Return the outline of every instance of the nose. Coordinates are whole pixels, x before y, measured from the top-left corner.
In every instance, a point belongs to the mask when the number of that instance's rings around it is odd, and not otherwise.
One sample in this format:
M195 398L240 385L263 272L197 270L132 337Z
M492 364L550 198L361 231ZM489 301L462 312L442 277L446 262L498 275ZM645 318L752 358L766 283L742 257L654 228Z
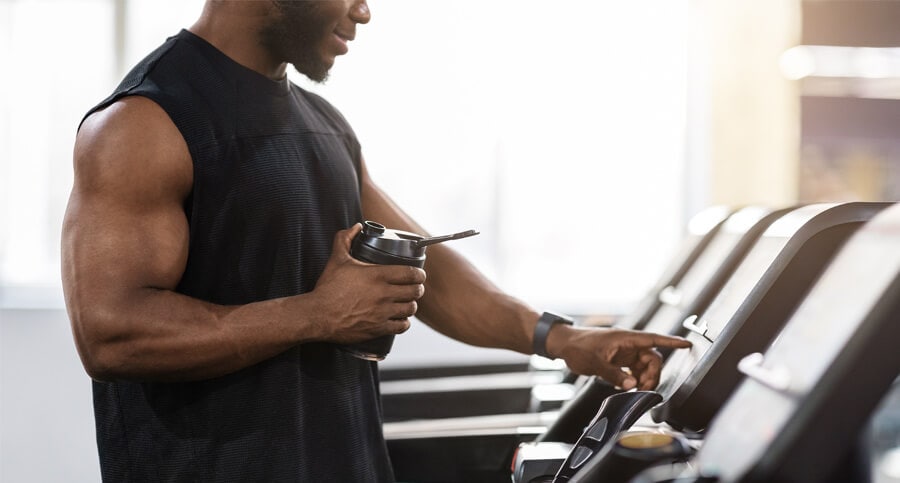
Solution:
M371 19L371 14L366 0L357 0L352 6L349 13L352 20L357 23L362 24L367 24Z

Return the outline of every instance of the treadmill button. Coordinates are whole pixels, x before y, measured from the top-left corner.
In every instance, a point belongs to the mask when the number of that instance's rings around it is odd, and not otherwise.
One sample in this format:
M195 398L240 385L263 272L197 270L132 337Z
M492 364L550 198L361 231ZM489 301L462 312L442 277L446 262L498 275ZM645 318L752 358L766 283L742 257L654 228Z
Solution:
M607 428L608 422L607 418L604 417L599 420L589 428L587 432L585 433L585 437L598 441L602 441Z
M569 466L572 469L576 469L580 467L585 461L589 459L594 452L591 449L584 446L579 446L574 449L572 456L572 460Z

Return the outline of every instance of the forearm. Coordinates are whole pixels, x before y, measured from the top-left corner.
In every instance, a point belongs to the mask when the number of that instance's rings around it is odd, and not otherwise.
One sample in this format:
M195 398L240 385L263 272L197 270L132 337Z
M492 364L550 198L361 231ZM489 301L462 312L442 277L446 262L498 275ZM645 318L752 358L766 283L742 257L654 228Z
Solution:
M146 288L133 291L126 296L101 298L95 297L89 302L70 300L70 314L80 354L88 373L94 378L103 380L168 381L198 380L221 376L249 366L276 355L302 341L320 338L322 331L311 318L303 317L309 301L302 298L279 299L239 306L224 306L208 303L168 290Z
M509 349L526 354L532 353L532 333L539 314L521 301L503 292L460 255L447 246L436 245L428 248L426 267L427 277L425 295L420 301L417 317L439 332L472 345Z

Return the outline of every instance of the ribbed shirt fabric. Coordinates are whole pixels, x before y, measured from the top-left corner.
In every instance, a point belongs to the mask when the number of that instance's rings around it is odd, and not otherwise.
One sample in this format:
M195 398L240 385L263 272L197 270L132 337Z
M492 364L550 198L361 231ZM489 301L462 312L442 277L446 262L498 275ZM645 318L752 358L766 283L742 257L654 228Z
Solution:
M361 220L359 184L360 146L348 123L332 105L286 80L274 81L242 66L199 37L183 29L138 64L109 97L87 114L100 110L126 96L145 96L162 107L186 139L194 167L193 190L184 207L190 226L189 258L177 291L195 298L222 305L240 304L311 292L329 257L335 232ZM305 343L259 364L219 378L187 383L93 382L95 417L103 481L292 482L373 482L394 481L382 432L376 363L360 360L327 343Z

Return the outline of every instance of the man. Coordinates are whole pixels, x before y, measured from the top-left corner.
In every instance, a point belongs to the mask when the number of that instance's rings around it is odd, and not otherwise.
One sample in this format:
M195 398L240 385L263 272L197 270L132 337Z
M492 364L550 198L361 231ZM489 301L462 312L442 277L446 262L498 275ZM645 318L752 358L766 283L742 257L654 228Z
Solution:
M660 359L653 347L687 347L683 339L627 331L575 328L537 311L502 293L448 246L429 247L428 273L415 267L366 265L349 257L349 247L362 219L373 219L390 227L425 233L369 179L356 137L341 115L324 100L291 84L285 75L288 63L315 81L324 81L337 55L345 54L358 26L371 19L366 0L268 1L208 0L200 19L141 61L109 98L88 113L79 130L74 151L75 181L63 229L63 282L76 345L93 382L97 434L103 478L110 481L389 481L393 478L381 430L376 363L357 359L340 346L406 330L413 315L445 334L471 344L562 357L575 372L598 375L624 388L652 388L658 382Z

